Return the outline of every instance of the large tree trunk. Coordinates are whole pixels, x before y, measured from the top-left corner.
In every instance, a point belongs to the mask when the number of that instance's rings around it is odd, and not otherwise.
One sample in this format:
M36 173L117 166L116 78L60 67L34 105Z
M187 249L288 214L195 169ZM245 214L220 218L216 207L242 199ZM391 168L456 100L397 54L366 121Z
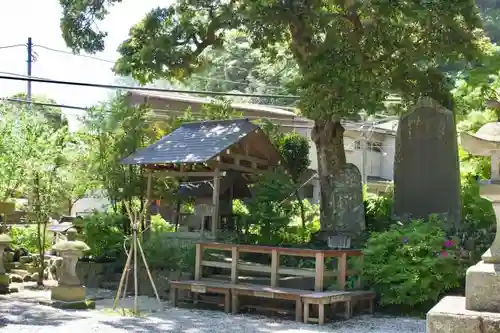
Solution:
M340 120L316 120L311 135L312 140L315 142L317 150L318 166L318 172L320 183L321 192L320 211L320 218L321 230L334 229L340 222L335 220L335 199L333 190L335 177L342 169L346 165L346 160L343 137L344 129Z

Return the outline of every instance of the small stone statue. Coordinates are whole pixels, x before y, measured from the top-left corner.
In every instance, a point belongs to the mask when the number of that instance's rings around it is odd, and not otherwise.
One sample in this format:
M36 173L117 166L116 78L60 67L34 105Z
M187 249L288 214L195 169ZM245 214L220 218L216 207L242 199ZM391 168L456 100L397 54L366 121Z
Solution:
M51 292L51 300L56 301L59 306L64 307L62 304L73 303L78 303L85 304L85 287L80 282L76 273L76 264L85 251L89 250L89 248L84 242L77 240L77 233L76 229L72 228L67 231L67 240L56 243L52 248L57 251L62 258L61 273L58 280L58 286L53 288Z

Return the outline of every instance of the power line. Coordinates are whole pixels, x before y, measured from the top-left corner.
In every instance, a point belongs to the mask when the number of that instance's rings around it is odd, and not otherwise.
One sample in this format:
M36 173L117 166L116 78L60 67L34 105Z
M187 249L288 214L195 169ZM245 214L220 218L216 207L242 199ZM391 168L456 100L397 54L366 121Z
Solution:
M14 45L10 45L0 46L0 49L6 49L20 47L24 47L27 45L23 44L12 44Z
M57 49L42 45L37 44L33 44L34 46L47 50L54 52L80 57L87 58L103 62L105 62L113 64L116 62L114 61L94 56L82 54L76 54L69 51L66 51Z
M79 110L88 111L90 108L79 106L68 105L55 103L38 102L32 101L31 104L34 105L50 107L55 107L62 108ZM29 102L23 99L7 98L1 98L1 100L18 103L29 104Z
M62 50L53 48L46 46L37 44L33 44L34 46L39 47L43 49L58 53L81 57L99 61L114 64L115 61L94 56L81 54L76 54L69 51ZM207 81L232 83L242 85L248 86L252 85L251 83L235 81L226 79L214 78L203 76L197 74L193 74L192 77L196 79L199 79ZM283 87L270 85L263 85L263 87L275 89L283 89ZM248 69L236 67L240 69L249 70Z
M313 125L302 125L294 122L304 122L303 118L298 120L293 118L287 119L288 118L268 117L258 117L250 115L247 115L242 117L252 120L268 120L287 121L291 124L279 124L279 126L285 127L311 129ZM50 107L54 107L84 111L88 111L92 109L92 107L77 106L73 105L55 103L39 102L32 101L32 105L36 105ZM186 112L181 110L158 109L152 108L151 111L158 112L150 118L152 121L165 119L169 117L168 113L174 114L173 117L179 114L183 114ZM371 129L381 122L395 119L398 117L390 117L376 121L368 121L361 124L357 123L353 123L354 127L346 129L357 131L361 130L367 126ZM0 98L0 100L3 100L11 102L26 104L28 102L24 99L6 98ZM356 143L353 141L347 148L351 147ZM107 110L103 110L104 113L111 113Z
M299 96L289 95L277 95L255 94L238 93L228 92L200 91L191 90L171 89L150 88L142 87L137 87L118 85L103 84L69 81L55 80L51 79L29 78L18 76L20 77L6 76L1 75L0 79L19 81L29 81L33 82L76 86L87 87L123 90L132 90L154 92L180 93L187 94L194 94L212 96L225 96L244 97L267 98L299 99Z

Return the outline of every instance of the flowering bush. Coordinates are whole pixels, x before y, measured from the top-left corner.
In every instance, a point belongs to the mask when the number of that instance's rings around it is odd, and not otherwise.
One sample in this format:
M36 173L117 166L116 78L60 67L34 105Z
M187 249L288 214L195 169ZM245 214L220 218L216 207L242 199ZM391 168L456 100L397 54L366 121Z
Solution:
M464 273L464 269L457 255L459 253L458 240L447 238L436 217L425 221L417 220L403 226L393 225L388 231L372 234L367 243L365 251L365 261L363 278L369 286L375 290L379 296L381 305L399 304L413 307L424 304L430 301L434 302L447 291L460 286Z

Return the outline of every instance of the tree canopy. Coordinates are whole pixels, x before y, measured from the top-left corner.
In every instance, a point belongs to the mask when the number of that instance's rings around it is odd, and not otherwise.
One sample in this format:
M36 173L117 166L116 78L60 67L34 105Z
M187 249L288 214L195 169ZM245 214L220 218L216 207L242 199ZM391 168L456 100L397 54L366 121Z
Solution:
M371 113L383 108L383 103L388 95L395 92L410 101L423 95L430 96L448 108L452 107L451 86L439 66L461 61L467 63L479 58L483 44L481 18L474 2L469 0L433 0L422 2L407 1L307 0L215 0L178 0L166 7L153 9L139 22L130 29L129 36L119 47L120 58L114 66L115 73L131 76L143 84L162 78L183 80L203 70L208 60L205 50L225 48L231 33L238 31L245 33L250 41L250 48L259 50L272 59L279 59L281 50L295 61L299 72L294 81L294 92L301 97L299 104L302 113L316 122L312 136L317 148L322 202L322 223L336 224L333 215L334 198L332 193L333 181L346 162L341 119L348 118L356 119L361 109ZM105 32L96 30L97 23L105 17L110 7L122 0L110 0L97 3L82 0L76 1L60 0L63 11L61 25L65 42L75 51L97 52L104 49Z

